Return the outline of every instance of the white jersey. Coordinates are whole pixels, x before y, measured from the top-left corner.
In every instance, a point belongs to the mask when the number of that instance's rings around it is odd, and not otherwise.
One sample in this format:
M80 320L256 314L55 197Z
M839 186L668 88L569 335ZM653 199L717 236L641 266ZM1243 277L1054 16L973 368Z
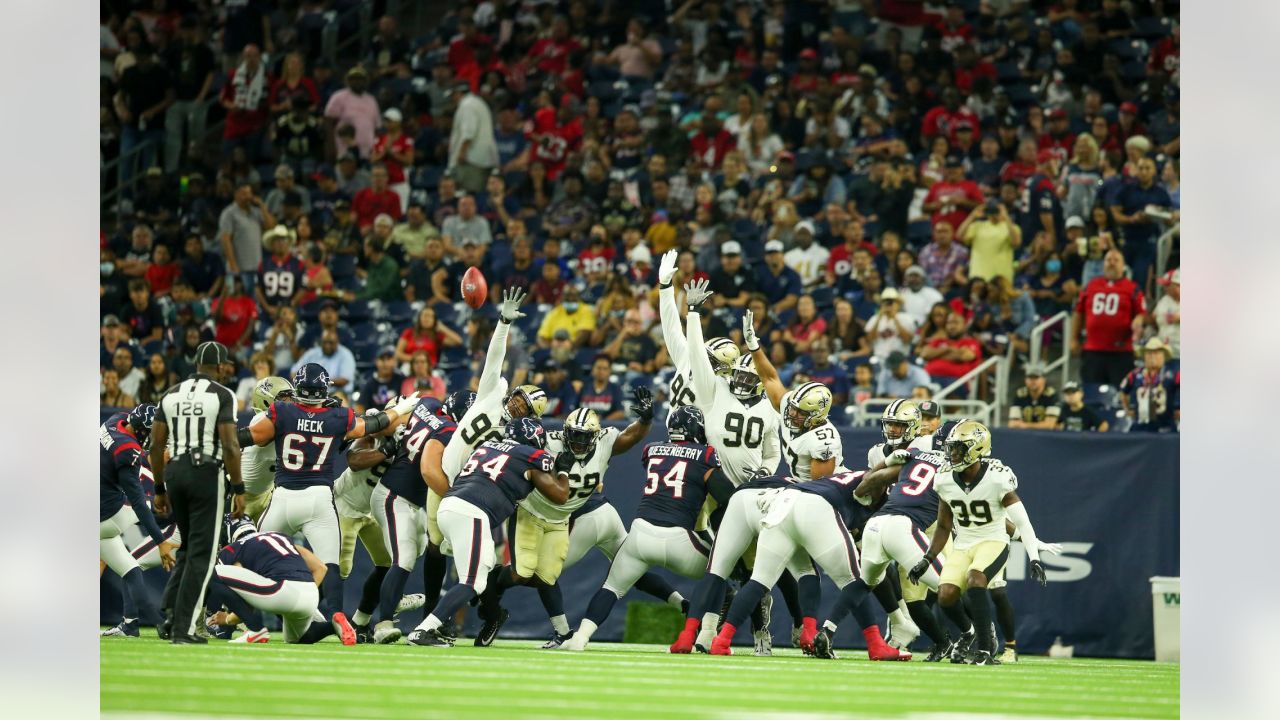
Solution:
M451 485L476 447L488 440L501 439L505 423L505 402L508 392L508 381L500 375L504 361L509 325L499 321L489 346L479 383L475 401L462 418L457 429L446 446L442 458L442 468Z
M664 342L676 371L670 384L668 395L669 413L680 407L688 405L698 405L693 383L686 335L682 327L673 287L659 290L661 326Z
M372 492L395 458L395 445L390 443L381 444L377 446L386 456L386 460L373 467L354 472L349 466L337 479L334 485L334 496L335 506L340 516L354 519L371 518L370 498Z
M274 485L275 473L276 450L273 443L266 446L251 445L241 450L241 476L246 493L257 495L267 492ZM264 411L258 413L251 419L250 424L267 415Z
M833 474L847 471L844 462L841 437L833 424L828 421L818 427L804 431L794 431L783 422L780 435L783 452L786 457L790 471L790 476L801 482L812 480L811 465L814 460L835 460ZM786 407L787 396L783 396L782 407Z
M733 395L727 383L716 378L706 352L691 354L690 361L697 407L704 413L707 441L717 452L726 475L735 487L749 480L755 471L762 469L769 474L775 474L781 458L780 435L782 417L763 393L752 404L746 404ZM699 347L703 345L701 323L695 312L691 312L687 323L688 347Z
M1006 530L1006 512L1002 501L1004 497L1017 489L1017 479L1013 471L998 460L985 459L981 461L983 471L975 485L967 489L963 488L950 469L944 469L937 474L934 486L942 503L950 506L953 516L954 547L963 551L983 541L1009 542L1009 537Z
M889 453L885 451L887 443L882 442L874 445L868 450L867 459L867 469L874 469L883 462ZM906 449L917 449L925 451L930 451L934 449L933 444L933 435L927 435L929 436L917 437L908 445Z
M586 503L602 482L613 452L613 447L621 433L617 428L604 428L591 455L584 460L575 459L569 471L570 496L564 504L556 504L536 489L520 502L521 506L536 516L553 523L567 522L571 514ZM563 439L563 431L556 431L548 434L546 451L555 456L568 451Z

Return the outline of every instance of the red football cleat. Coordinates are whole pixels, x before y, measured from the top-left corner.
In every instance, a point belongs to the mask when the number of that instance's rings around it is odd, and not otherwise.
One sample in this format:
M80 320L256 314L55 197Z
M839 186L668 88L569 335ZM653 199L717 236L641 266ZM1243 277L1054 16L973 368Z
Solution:
M815 618L806 617L802 619L803 626L799 638L798 643L803 652L810 655L814 654L814 639L816 638L818 630Z
M732 655L731 643L736 631L734 626L726 622L723 625L718 635L713 639L710 650L710 655Z
M873 661L910 661L912 657L911 652L904 650L900 651L888 645L881 636L878 626L871 626L863 630L864 637L868 644L868 658Z
M692 618L686 620L685 626L674 643L669 647L669 652L675 654L688 654L692 652L694 642L698 631L700 627L700 621Z
M341 641L344 646L352 646L356 644L357 640L355 630L343 612L335 612L332 618L332 624Z

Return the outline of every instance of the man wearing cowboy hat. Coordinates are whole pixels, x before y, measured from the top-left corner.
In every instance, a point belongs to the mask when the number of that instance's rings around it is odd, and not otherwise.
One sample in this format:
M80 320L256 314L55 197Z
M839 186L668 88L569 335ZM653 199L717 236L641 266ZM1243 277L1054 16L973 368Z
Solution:
M1172 355L1170 347L1158 337L1153 337L1142 346L1143 366L1130 372L1120 384L1121 400L1126 414L1134 420L1129 432L1177 432L1180 419L1180 371L1165 366Z

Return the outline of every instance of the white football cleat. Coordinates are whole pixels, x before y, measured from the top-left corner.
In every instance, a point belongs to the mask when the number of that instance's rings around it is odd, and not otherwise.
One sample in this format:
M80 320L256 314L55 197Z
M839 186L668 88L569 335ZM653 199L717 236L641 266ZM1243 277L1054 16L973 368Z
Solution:
M1006 646L1003 652L999 657L1001 664L1018 663L1018 656L1015 648Z
M270 634L268 629L265 628L259 631L247 630L229 641L230 643L239 644L264 644L269 642Z
M912 621L908 617L906 622L898 623L894 623L891 618L888 622L888 630L886 640L887 644L900 650L907 650L912 642L920 635L920 628Z
M402 597L395 610L395 614L399 614L419 609L425 605L425 594L421 593L416 593L412 594L407 594Z
M580 636L575 636L559 645L556 649L577 652L581 652L585 650L586 643L581 640Z
M374 643L379 644L393 644L399 641L402 636L402 631L390 620L383 620L376 624L374 630L373 635Z

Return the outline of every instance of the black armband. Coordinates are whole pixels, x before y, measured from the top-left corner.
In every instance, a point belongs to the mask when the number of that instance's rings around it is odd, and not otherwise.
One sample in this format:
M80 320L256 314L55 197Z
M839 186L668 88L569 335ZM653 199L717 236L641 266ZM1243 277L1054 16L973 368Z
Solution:
M364 416L365 429L366 435L378 432L386 428L390 425L390 420L384 411L379 411L371 415Z
M166 495L167 491L165 486L163 482L159 481L154 483L154 495Z
M231 490L234 495L242 495L246 493L245 486L242 482L237 484L231 484Z
M665 284L660 283L659 285L659 289L667 289L673 287L673 282L669 282Z
M255 444L250 431L248 427L237 429L237 437L239 445L242 448L250 447Z

